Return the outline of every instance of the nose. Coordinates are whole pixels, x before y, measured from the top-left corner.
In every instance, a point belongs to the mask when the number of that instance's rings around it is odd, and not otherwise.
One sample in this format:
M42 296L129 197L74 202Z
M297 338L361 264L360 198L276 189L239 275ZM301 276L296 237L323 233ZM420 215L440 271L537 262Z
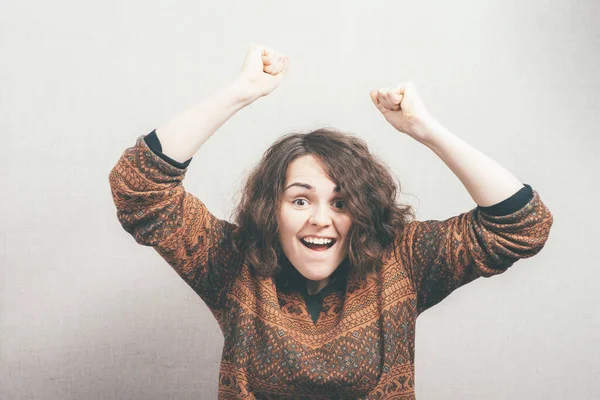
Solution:
M309 219L309 223L320 226L329 226L331 223L331 217L329 213L328 205L319 206L315 206L311 215Z

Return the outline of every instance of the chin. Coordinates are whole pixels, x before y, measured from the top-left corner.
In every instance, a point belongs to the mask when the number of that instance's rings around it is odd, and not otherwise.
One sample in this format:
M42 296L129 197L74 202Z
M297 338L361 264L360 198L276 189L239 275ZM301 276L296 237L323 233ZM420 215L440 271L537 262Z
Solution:
M314 274L299 271L301 275L305 277L307 279L313 281L320 281L326 279L331 276L333 272L329 273L312 273Z

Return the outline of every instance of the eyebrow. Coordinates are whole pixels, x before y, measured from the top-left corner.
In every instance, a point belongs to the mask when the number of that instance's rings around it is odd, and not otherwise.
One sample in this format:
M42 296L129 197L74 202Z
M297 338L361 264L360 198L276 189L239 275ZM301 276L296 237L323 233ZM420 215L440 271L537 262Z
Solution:
M291 184L283 191L286 191L291 188L294 187L299 187L307 189L311 191L313 191L317 190L310 185L306 183L299 182L295 182ZM338 192L341 190L340 189L339 185L334 188L333 192Z

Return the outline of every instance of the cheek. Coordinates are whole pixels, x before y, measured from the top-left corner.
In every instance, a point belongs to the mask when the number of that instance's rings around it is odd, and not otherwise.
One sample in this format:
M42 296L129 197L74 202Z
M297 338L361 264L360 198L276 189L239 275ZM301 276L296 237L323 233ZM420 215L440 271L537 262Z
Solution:
M340 227L340 229L344 235L345 236L349 233L352 223L351 219L348 217L344 218L346 219L341 220L339 225Z
M304 222L305 217L304 213L284 208L280 213L279 220L280 226L285 226L289 230L297 228L301 228Z

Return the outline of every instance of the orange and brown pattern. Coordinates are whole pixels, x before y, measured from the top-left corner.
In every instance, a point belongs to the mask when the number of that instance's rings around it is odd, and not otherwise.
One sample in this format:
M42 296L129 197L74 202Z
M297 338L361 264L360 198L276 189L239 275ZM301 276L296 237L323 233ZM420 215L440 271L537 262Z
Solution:
M395 248L385 256L383 266L363 280L348 277L344 292L335 292L325 297L316 324L312 319L301 293L279 291L274 279L256 277L238 254L234 253L229 239L236 226L213 216L201 201L185 191L182 183L186 170L173 167L149 149L141 136L135 146L127 149L110 173L109 179L119 221L138 243L153 247L205 302L219 323L225 338L219 377L219 399L415 399L414 346L416 319L419 314L438 303L459 287L480 277L488 277L502 273L519 259L533 256L544 247L554 218L536 192L525 206L510 215L492 216L478 208L443 221L412 221L398 235Z

